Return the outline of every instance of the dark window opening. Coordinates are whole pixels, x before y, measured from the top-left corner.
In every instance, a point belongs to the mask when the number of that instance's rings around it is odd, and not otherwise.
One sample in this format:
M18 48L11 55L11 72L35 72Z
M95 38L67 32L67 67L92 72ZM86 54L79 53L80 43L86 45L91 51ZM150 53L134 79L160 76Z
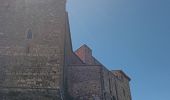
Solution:
M112 100L116 100L115 96L112 96Z
M106 93L104 93L104 100L106 100Z
M27 39L32 39L32 32L29 28L27 35Z
M125 94L125 90L123 88L123 93L125 97L126 95Z
M27 47L26 53L30 53L30 49L31 48Z

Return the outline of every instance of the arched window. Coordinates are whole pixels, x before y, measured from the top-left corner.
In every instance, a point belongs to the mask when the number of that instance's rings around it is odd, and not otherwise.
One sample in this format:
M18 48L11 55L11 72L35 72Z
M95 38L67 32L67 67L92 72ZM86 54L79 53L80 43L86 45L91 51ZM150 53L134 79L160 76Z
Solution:
M27 33L27 39L32 39L32 31L29 29Z

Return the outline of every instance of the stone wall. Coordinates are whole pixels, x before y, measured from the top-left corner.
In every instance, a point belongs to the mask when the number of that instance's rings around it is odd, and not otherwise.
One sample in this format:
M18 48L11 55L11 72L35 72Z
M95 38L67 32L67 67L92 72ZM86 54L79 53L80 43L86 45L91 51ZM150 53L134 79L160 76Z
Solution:
M43 91L50 89L58 90L59 89L63 90L64 75L64 60L65 50L64 52L65 44L65 38L67 30L67 15L65 6L66 4L66 0L7 0L1 0L0 3L0 63L0 98L4 98L1 100L39 100L44 97L37 94L42 95L41 91L35 90L38 89L44 89ZM13 99L9 99L11 94L12 93L17 94L17 93L24 95L22 99L19 99L21 95L14 95L17 96ZM59 94L52 93L48 95L52 97L41 99L42 100L49 100ZM22 89L20 88L30 89L28 92Z
M64 47L63 44L65 31L66 17L65 5L66 1L64 0L48 0L48 2L45 0L1 0L0 3L0 46L13 46L17 45L21 46L25 46L27 41L27 34L30 30L33 36L32 41L34 45L53 46L57 45L55 44L57 43L61 43L60 46L62 48Z
M6 89L0 88L0 100L61 100L59 93L60 94L58 90L46 89L33 89L17 88L10 88Z
M107 68L103 67L103 94L104 94L103 96L104 100L131 100L131 96L130 87L129 83L130 79L128 76L126 76L124 72L120 70L113 71L113 72L108 70Z
M74 99L75 100L93 100L93 98L96 98L96 100L101 100L101 75L100 77L101 73L101 68L100 66L86 65L82 66L84 65L71 65L73 66L69 66L68 77L69 92L70 94Z
M98 81L100 85L101 91L98 91L98 94L100 94L100 100L130 100L131 96L130 95L130 90L129 83L130 79L123 71L119 70L113 72L109 70L104 66L92 55L92 51L87 45L83 45L77 50L76 50L75 54L83 61L85 65L84 65L85 67L79 66L73 67L73 66L69 68L69 69L71 68L70 75L69 75L72 80L70 83L70 84L75 82L75 86L76 85L79 87L75 87L77 88L70 91L73 91L79 88L88 87L90 87L84 91L79 92L82 94L78 94L75 96L73 97L79 97L77 96L84 97L84 96L80 95L89 91L92 91L90 90L94 88L88 85L90 84L85 83L84 85L85 80L88 80L88 82L91 82L91 79L89 79L94 77L92 76L100 76L100 81ZM90 78L87 76L83 76L90 73L94 69L90 69L88 68L92 65L100 66L100 73L98 73L98 70L94 70L94 71ZM74 79L72 76L71 78L71 74L75 75L76 76L75 79L79 81L79 80L82 81L80 85L76 83L78 82L72 79ZM121 76L123 79L123 81L121 80L120 79ZM86 67L87 65L89 67ZM90 67L93 68L95 67ZM86 77L88 78L83 78ZM85 79L84 81L82 80ZM72 87L74 86L69 86ZM82 78L79 78L80 77Z
M124 73L121 72L123 71L115 71L113 72L116 78L115 83L116 83L117 93L118 100L132 100L131 97L130 85L129 84L130 79L128 78L127 77Z
M103 66L102 69L103 74L102 72L103 80L103 99L106 100L114 100L115 97L115 100L117 100L116 97L117 96L115 84L116 84L115 81L115 77L112 72L111 72L106 68Z
M59 62L61 58L57 57L52 58L52 57L49 58L45 56L20 56L22 55L14 56L0 55L0 61L1 59L0 66L1 64L0 73L4 75L3 76L0 81L0 86L7 87L17 87L40 88L57 88L58 85L59 87L60 81L61 71L60 64Z

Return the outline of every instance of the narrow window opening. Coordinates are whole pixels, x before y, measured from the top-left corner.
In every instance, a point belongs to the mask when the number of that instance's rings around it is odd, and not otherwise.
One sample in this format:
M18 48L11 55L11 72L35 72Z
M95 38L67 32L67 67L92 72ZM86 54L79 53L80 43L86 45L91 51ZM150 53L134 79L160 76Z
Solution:
M124 89L123 88L123 93L125 97L126 95L126 93Z
M115 96L112 96L112 100L116 100Z
M30 48L28 47L27 46L26 53L30 53Z
M27 35L27 39L32 39L32 32L29 28Z
M106 93L104 93L104 100L106 100Z

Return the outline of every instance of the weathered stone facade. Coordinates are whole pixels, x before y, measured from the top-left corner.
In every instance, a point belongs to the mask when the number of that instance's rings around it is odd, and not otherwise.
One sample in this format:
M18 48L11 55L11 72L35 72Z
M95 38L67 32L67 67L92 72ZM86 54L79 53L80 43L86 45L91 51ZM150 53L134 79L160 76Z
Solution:
M66 0L0 0L0 100L72 100L131 100L129 84L130 79L121 71L110 71L106 68L92 56L92 50L84 44L80 49L73 53L72 47L69 26L68 16L66 10Z
M64 53L64 48L66 29L66 24L67 14L65 9L65 5L66 1L64 0L4 0L0 0L0 69L1 73L0 86L1 87L0 94L5 94L0 98L7 98L3 100L19 100L23 98L23 100L35 100L39 99L44 100L53 100L59 90L63 90L63 85ZM14 96L16 98L9 98L9 95L14 94L18 94L16 93L21 92L22 96L18 95ZM41 90L35 90L39 88ZM50 96L43 97L47 95Z
M68 91L73 98L73 100L132 100L130 91L129 82L131 80L123 71L119 70L113 70L111 71L109 70L92 56L92 50L86 45L84 45L78 49L75 53L82 61L84 63L80 64L73 64L69 65L68 70Z

